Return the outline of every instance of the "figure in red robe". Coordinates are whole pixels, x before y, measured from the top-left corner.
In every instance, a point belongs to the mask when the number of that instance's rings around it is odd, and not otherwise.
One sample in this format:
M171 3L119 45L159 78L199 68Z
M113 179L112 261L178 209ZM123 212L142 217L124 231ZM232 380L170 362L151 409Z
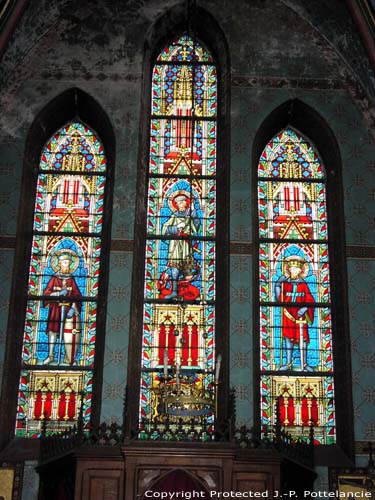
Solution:
M307 283L304 279L308 273L308 263L300 256L293 255L284 259L284 275L279 278L275 285L275 292L276 300L283 303L282 314L281 332L286 349L286 363L284 364L282 358L280 370L291 370L293 367L293 351L295 346L299 349L300 357L300 369L306 371L314 371L307 363L307 346L309 343L309 325L313 324L314 314L314 308L311 304L315 303L315 299L312 295ZM290 302L290 305L284 305Z
M64 347L64 362L73 366L79 345L81 328L80 316L81 308L81 302L71 300L82 296L71 271L73 257L69 251L62 251L58 256L58 268L56 274L50 279L44 292L44 296L59 297L59 300L45 300L43 305L49 308L47 324L47 333L49 338L48 357L44 360L43 364L49 364L55 361L54 356L55 342L59 342L57 365L62 361L62 344Z

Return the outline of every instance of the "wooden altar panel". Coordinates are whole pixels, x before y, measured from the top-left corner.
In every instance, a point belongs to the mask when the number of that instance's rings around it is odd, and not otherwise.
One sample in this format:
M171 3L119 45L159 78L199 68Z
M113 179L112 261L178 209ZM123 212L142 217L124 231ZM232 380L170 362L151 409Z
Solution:
M81 493L76 488L75 500L118 500L123 498L123 474L121 470L88 469L90 470L84 470L82 476L82 488Z
M155 488L159 492L158 482L170 473L180 473L191 479L189 489L207 491L206 498L210 492L226 492L231 491L243 493L249 491L261 493L267 492L270 499L275 491L280 489L282 470L284 479L291 477L287 487L296 490L296 477L302 478L304 484L311 484L314 478L313 472L300 466L296 476L294 464L290 464L275 450L262 449L236 450L225 444L213 443L213 446L181 446L158 443L151 447L148 443L137 443L120 448L102 447L82 447L79 452L68 455L56 462L50 461L39 468L45 482L60 486L67 491L74 492L74 500L127 500L142 499L146 491ZM51 496L47 490L40 500L51 500ZM168 484L165 488L171 489L172 485Z
M254 492L262 492L269 491L269 478L267 474L252 472L238 472L233 474L233 490L239 492L251 491Z

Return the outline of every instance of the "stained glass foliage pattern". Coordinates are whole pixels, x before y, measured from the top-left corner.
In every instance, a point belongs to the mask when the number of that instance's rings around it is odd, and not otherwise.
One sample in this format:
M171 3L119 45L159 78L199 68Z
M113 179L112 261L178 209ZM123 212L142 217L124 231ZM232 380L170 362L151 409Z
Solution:
M267 144L260 158L258 169L259 270L260 365L261 375L261 420L263 432L269 432L279 415L280 422L296 437L307 437L310 426L314 426L315 443L330 444L335 443L335 409L334 404L332 334L328 231L324 169L317 153L309 142L293 129L287 128L279 133Z
M157 59L153 69L152 81L147 217L142 354L142 375L140 397L140 427L156 418L174 418L196 417L210 426L214 421L215 322L216 228L216 129L217 85L216 68L210 53L197 41L184 34L164 49ZM183 396L185 404L179 406L168 396L174 393ZM193 400L202 404L192 404Z
M97 308L101 251L101 239L106 178L106 159L102 144L94 132L79 122L70 122L59 130L48 142L42 151L37 182L32 243L22 355L22 370L19 388L16 436L37 437L40 433L42 424L45 419L48 431L54 431L75 423L81 410L85 426L89 425L91 410L92 385L95 351Z

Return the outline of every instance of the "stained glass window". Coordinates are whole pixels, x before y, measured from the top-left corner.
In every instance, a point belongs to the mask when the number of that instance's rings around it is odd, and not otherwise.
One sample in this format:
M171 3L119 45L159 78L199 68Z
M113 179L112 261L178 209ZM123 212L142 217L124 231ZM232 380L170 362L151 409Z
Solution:
M326 205L325 172L318 154L308 140L290 127L275 136L266 146L261 155L258 168L259 263L261 420L263 432L270 432L278 417L281 424L293 435L299 437L308 436L310 427L314 427L315 443L330 444L335 442L335 419L330 284L327 216Z
M50 432L76 423L80 410L83 416L84 425L88 427L91 410L92 382L95 352L97 305L101 252L101 240L104 196L106 180L106 159L103 147L95 132L79 122L69 122L48 141L41 154L37 182L31 255L29 271L28 294L22 353L22 367L19 388L16 427L16 436L33 437L39 435L44 419Z
M197 418L203 425L212 426L214 422L215 379L220 368L215 359L215 272L216 194L216 132L217 86L216 67L210 54L202 44L184 34L162 51L153 67L152 80L146 246L141 375L140 428L158 418L181 419Z

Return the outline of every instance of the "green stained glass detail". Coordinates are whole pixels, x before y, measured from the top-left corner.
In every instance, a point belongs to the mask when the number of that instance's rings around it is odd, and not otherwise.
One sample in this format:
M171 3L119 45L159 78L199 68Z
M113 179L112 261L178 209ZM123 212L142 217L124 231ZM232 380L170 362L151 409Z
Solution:
M60 129L48 142L42 151L37 181L31 254L29 271L28 298L25 320L22 359L23 371L20 382L16 436L38 437L43 421L47 419L47 428L50 432L75 424L82 404L85 425L89 424L91 411L92 371L95 360L96 323L101 253L101 239L106 178L106 159L103 146L94 131L79 122L70 122Z
M334 399L334 384L332 376L322 377L311 377L303 375L292 377L279 374L262 376L260 389L261 397L261 421L263 434L268 434L272 432L273 427L276 423L276 407L279 412L279 418L284 428L295 438L302 439L308 442L311 424L314 428L314 444L334 444L336 440Z
M275 136L266 146L259 160L258 175L261 178L265 177L283 179L287 179L291 178L295 180L316 179L324 179L324 170L320 160L312 146L297 132L291 128L287 128Z
M295 130L287 128L276 135L266 146L259 160L258 174L259 279L260 357L261 383L261 419L264 432L268 432L275 423L276 406L280 405L280 422L296 437L307 437L309 427L313 425L317 444L331 444L335 439L334 395L332 378L333 366L328 237L328 228L324 169L317 153L309 142Z
M205 62L213 62L212 56L197 39L192 38L187 35L183 35L168 46L161 52L157 59L157 63L162 62L170 62L177 63L194 61Z
M216 136L217 82L216 69L211 56L200 43L184 35L165 48L157 59L152 75L149 166L147 207L142 355L142 373L140 387L140 438L145 429L146 423L162 416L164 411L170 411L171 419L196 414L207 426L215 423L213 401L199 409L192 401L184 410L164 396L166 392L175 390L190 399L194 396L197 402L215 397L214 376L215 358L216 242Z

